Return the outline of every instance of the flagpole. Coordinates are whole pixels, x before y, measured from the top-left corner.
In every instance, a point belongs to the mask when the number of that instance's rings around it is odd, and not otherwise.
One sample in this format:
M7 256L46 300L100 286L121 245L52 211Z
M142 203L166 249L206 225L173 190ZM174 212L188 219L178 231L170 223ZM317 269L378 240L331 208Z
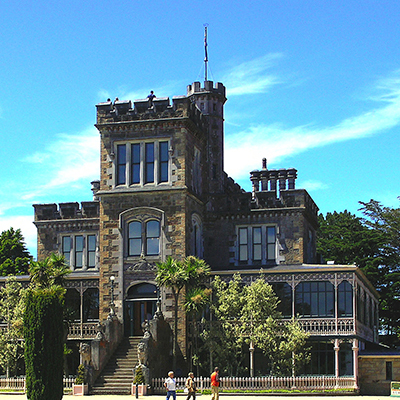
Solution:
M208 47L207 40L207 32L208 24L204 24L205 29L204 38L205 56L204 60L205 66L205 81L209 80L208 79L207 73L208 71L208 56L207 45Z

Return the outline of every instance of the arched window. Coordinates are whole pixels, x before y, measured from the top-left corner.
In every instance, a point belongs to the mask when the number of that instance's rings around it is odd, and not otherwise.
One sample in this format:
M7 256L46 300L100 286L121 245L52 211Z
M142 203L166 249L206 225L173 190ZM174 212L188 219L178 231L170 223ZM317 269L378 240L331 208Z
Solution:
M320 282L302 282L297 285L295 299L295 313L307 317L334 317L334 289L332 283L325 281Z
M351 284L347 281L342 281L338 287L338 317L353 317L353 288Z
M200 217L196 214L195 213L192 217L192 254L198 258L202 258L203 254L203 238L202 225Z
M153 256L160 254L160 222L157 220L150 220L145 222L133 221L128 224L128 256L140 256L141 254Z

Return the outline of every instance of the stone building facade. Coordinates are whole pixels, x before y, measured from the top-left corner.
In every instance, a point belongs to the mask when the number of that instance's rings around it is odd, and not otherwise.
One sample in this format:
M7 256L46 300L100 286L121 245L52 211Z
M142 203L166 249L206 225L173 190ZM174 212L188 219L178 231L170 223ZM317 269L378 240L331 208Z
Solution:
M290 296L290 317L304 308L304 328L311 332L316 342L323 340L324 352L333 355L333 364L316 371L322 373L339 374L339 349L349 359L356 360L359 342L377 341L377 294L356 266L318 265L316 252L317 206L306 190L296 188L297 171L293 169L268 169L266 160L262 160L261 168L250 173L252 192L246 192L224 172L224 107L226 95L224 84L206 81L203 86L198 82L189 85L185 96L147 100L105 102L97 105L97 127L100 137L100 180L92 182L94 200L80 203L44 204L35 205L35 221L38 231L38 258L42 259L53 251L64 254L73 271L69 278L68 303L75 305L77 323L69 338L88 339L95 334L95 324L107 318L111 308L123 325L126 336L141 335L141 323L155 314L157 299L161 300L161 309L167 321L172 321L172 294L155 286L155 264L170 256L177 259L192 255L202 258L210 265L214 274L221 274L227 277L239 270L249 281L263 269L269 281L277 283L287 301ZM178 337L182 359L188 358L187 323L184 313L180 308ZM343 289L347 315L339 314L338 306L339 293ZM329 303L331 309L318 310L315 295ZM356 376L356 362L352 362L351 372Z

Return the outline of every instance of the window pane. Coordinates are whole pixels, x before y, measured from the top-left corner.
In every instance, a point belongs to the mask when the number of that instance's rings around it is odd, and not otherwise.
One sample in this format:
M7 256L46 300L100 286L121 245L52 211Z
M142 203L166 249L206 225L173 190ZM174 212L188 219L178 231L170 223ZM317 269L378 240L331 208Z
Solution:
M167 182L168 180L168 162L169 158L168 147L168 142L160 142L159 147L159 181L162 182Z
M141 227L141 223L137 221L132 221L134 222L129 223L128 230L128 255L131 256L137 256L141 254L142 248L142 242L141 235L142 237Z
M261 229L260 227L256 227L252 229L253 237L253 260L260 261L262 258L262 253L261 234Z
M91 268L95 267L95 262L96 242L96 236L94 235L88 235L87 238L87 265L90 269Z
M126 182L126 173L125 175L126 169L126 145L118 145L117 148L117 177L116 184L118 185L127 183Z
M145 146L145 183L150 183L154 182L154 143L146 143Z
M248 251L247 242L248 244L247 228L240 228L239 231L239 260L242 261L247 261L248 259Z
M84 322L96 320L99 318L99 290L96 288L87 288L83 294L83 312Z
M160 229L160 225L158 221L150 221L146 223L146 254L149 255L158 255L159 253L159 241Z
M75 268L82 268L83 266L83 245L84 243L83 236L76 236L75 239Z
M135 184L140 183L140 144L132 144L131 149L131 164L132 162L131 171L131 184Z
M71 242L71 238L68 236L64 237L62 237L62 254L64 255L67 265L70 265L70 260Z
M267 260L271 261L276 259L276 244L275 246L276 240L276 228L274 227L267 227Z

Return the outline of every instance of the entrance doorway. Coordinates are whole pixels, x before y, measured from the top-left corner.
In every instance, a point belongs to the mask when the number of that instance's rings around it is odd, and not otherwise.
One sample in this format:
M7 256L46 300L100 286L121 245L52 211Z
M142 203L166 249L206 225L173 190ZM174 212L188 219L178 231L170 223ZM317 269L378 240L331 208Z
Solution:
M147 283L140 283L142 284L135 285L129 288L125 304L124 322L125 330L125 336L139 336L143 335L142 323L146 320L151 320L155 314L157 299L157 288L155 285Z

